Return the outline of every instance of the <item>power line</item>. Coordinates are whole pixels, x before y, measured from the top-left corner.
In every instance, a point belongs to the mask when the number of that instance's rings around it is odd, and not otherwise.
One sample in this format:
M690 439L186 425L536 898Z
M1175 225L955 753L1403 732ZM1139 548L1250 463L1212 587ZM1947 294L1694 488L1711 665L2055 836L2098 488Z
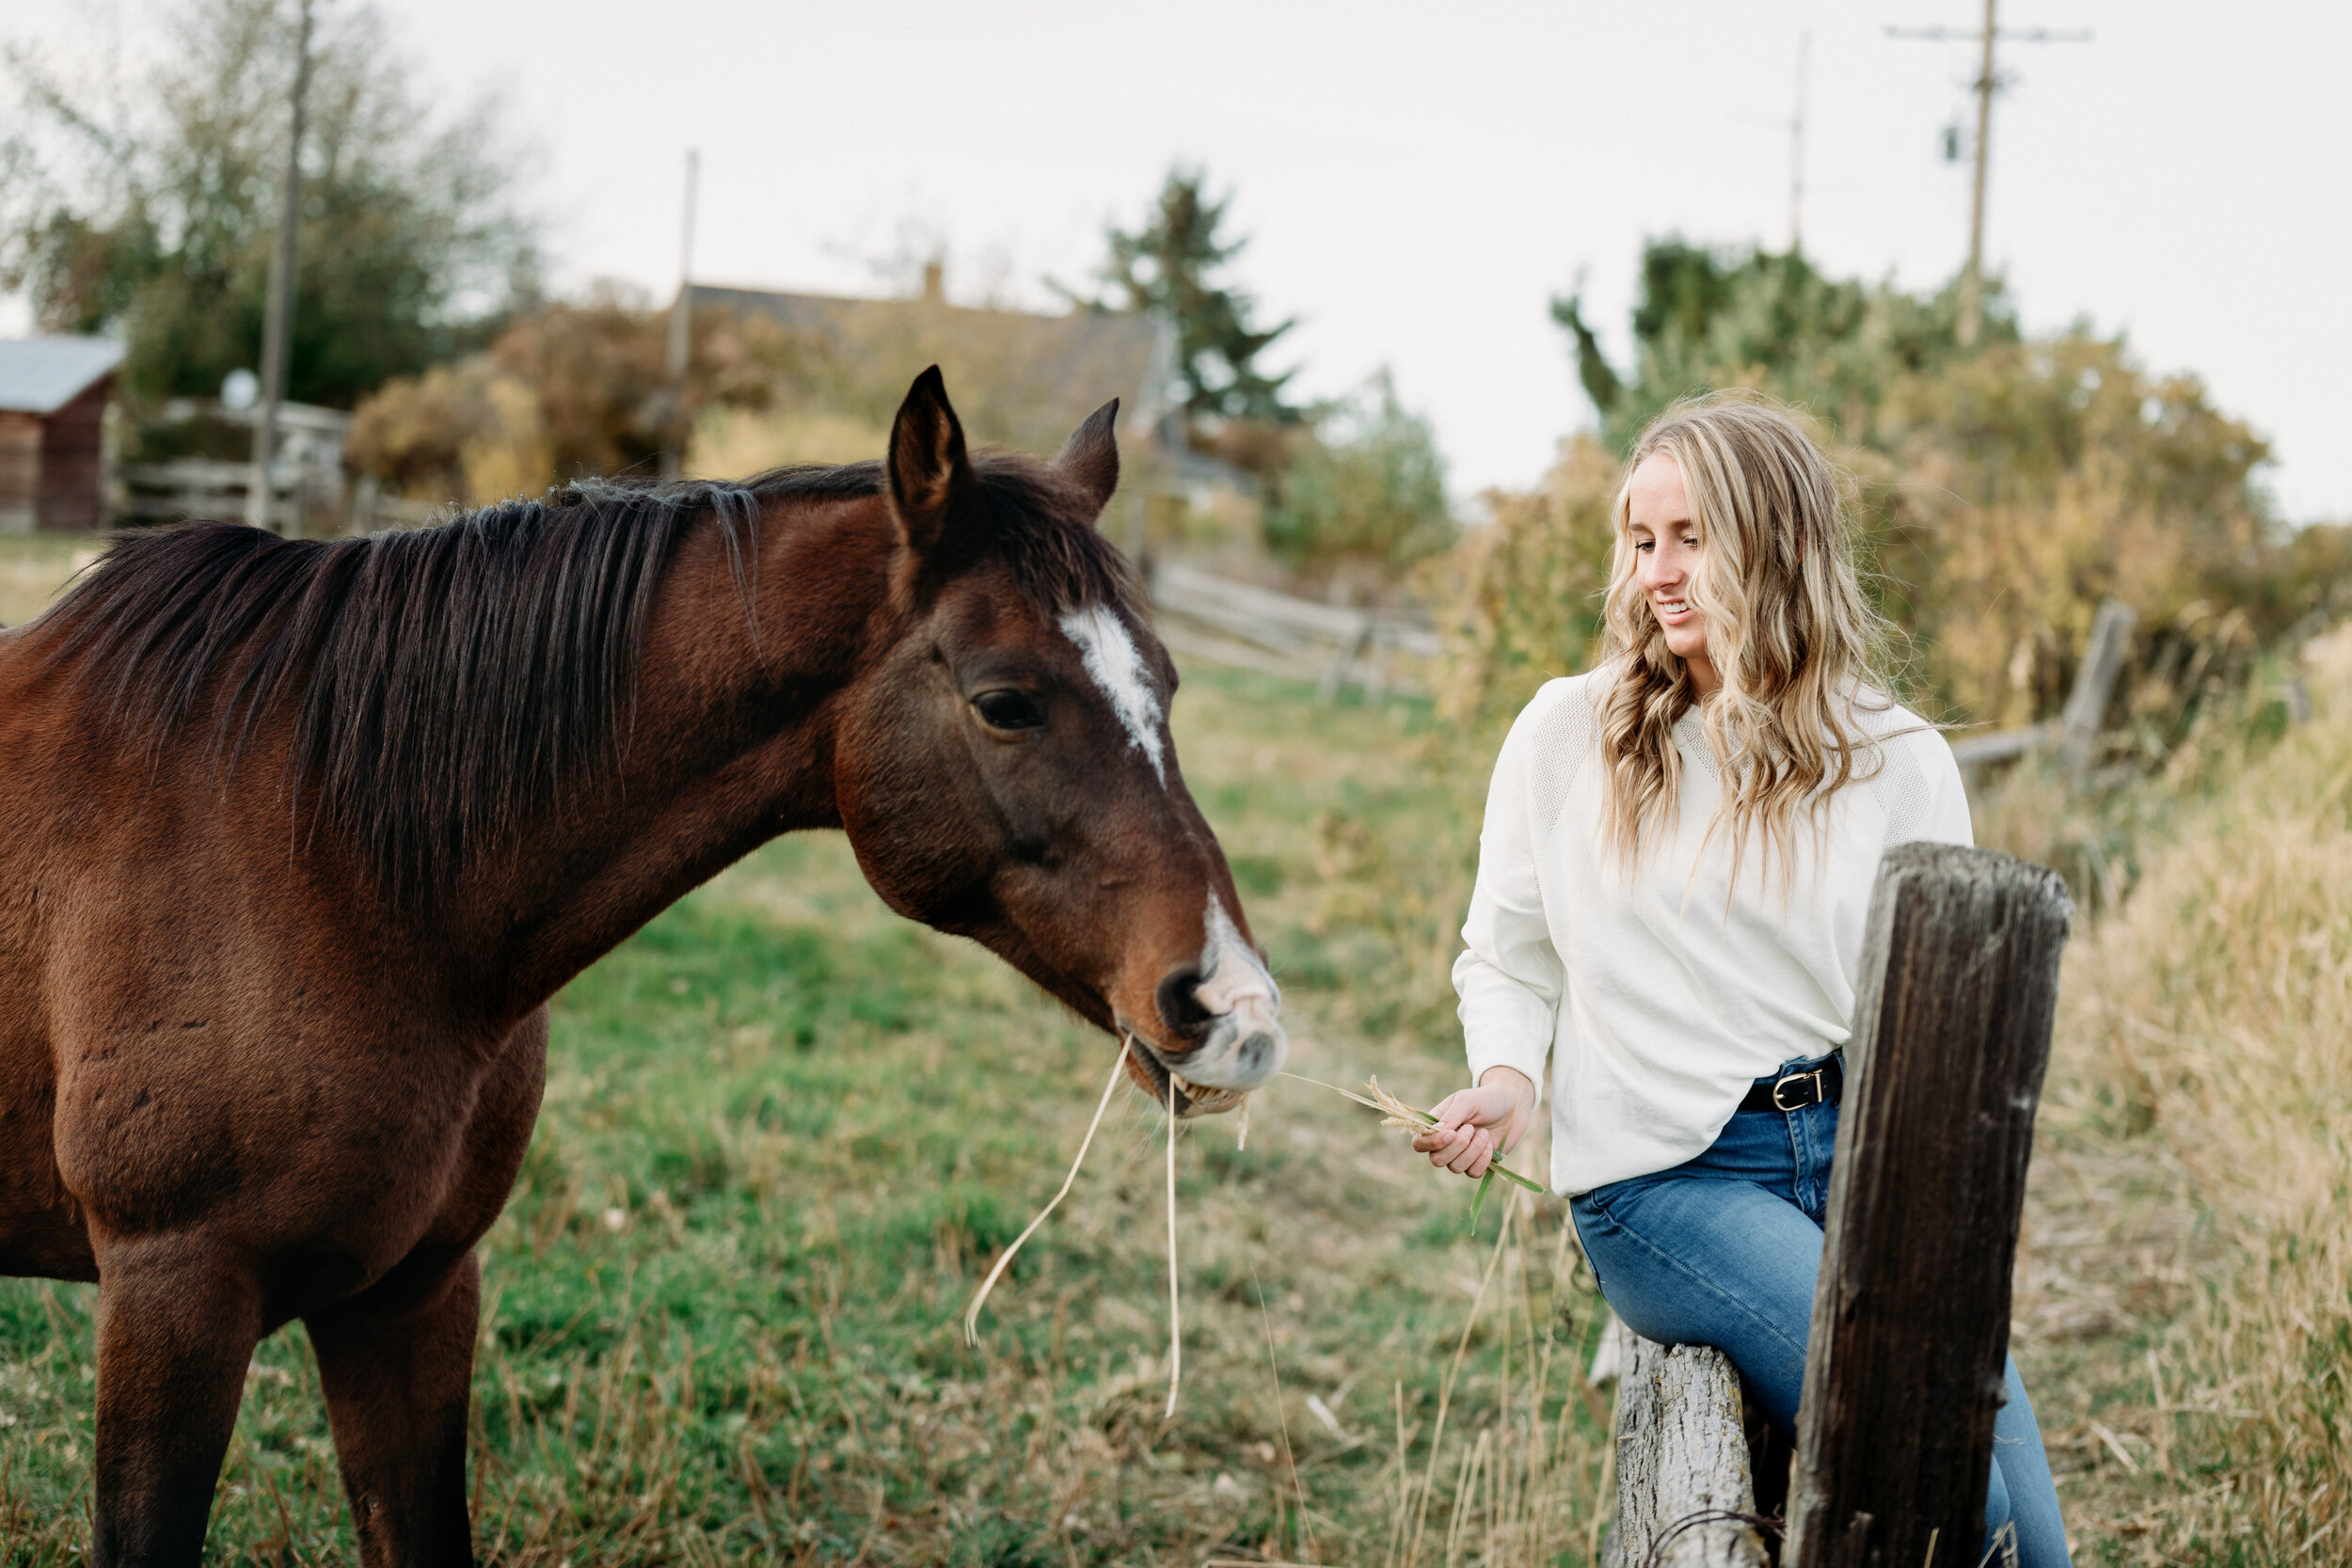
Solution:
M1886 36L1906 40L1975 42L1980 49L1980 66L1972 87L1978 99L1969 256L1961 279L1958 336L1963 345L1973 344L1980 332L1982 261L1992 106L1994 91L2007 84L1996 70L1996 40L2030 43L2088 42L2093 36L2090 29L2001 28L1996 22L1996 0L1985 0L1982 25L1966 30L1942 26L1908 28L1889 25Z

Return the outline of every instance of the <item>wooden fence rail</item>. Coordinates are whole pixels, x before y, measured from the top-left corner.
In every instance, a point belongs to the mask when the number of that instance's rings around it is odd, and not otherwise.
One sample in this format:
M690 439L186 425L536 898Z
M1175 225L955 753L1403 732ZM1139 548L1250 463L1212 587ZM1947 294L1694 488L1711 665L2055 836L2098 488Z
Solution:
M1957 736L1949 742L1955 760L1964 771L2007 762L2054 747L2061 750L2070 778L2079 784L2094 760L2105 716L2121 675L2137 615L2119 599L2104 600L2097 613L2087 650L2059 719L2045 722Z
M453 510L386 496L370 477L345 487L338 471L310 467L290 468L278 476L271 498L269 525L280 533L333 534L345 531L364 533L386 528L414 528L441 520ZM138 524L198 519L245 519L253 469L247 463L185 457L165 463L118 465L114 471L120 489L114 512L117 521Z
M1328 701L1353 682L1373 701L1387 691L1422 694L1430 688L1430 667L1442 652L1442 641L1431 628L1403 616L1318 603L1172 562L1159 562L1150 570L1150 591L1162 639L1174 654L1317 683Z

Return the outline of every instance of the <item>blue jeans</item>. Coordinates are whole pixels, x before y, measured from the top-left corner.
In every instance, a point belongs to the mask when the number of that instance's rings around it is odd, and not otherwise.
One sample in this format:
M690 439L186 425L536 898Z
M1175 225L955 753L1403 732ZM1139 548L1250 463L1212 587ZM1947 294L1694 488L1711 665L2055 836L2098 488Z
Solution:
M1572 1200L1573 1222L1606 1301L1629 1326L1652 1341L1714 1345L1728 1355L1774 1425L1793 1436L1816 1281L1824 1246L1823 1223L1838 1116L1836 1106L1813 1106L1794 1112L1737 1113L1713 1146L1678 1167L1602 1186ZM2012 1357L2007 1367L2007 1402L1997 1414L1986 1513L1987 1546L2003 1523L2014 1524L2021 1568L2066 1568L2070 1561L2056 1490L2035 1418Z

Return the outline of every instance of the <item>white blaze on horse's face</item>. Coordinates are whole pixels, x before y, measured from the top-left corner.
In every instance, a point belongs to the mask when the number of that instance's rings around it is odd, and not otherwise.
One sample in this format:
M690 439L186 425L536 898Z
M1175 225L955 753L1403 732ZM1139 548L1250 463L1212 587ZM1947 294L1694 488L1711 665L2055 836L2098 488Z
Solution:
M1059 627L1080 652L1083 667L1104 694L1134 745L1145 753L1162 785L1166 785L1163 712L1140 655L1123 622L1106 606L1095 605L1065 610L1058 619Z
M1181 1076L1185 1082L1207 1088L1247 1090L1257 1086L1279 1069L1286 1055L1287 1040L1279 1021L1279 990L1270 974L1214 893L1207 908L1204 946L1195 997L1210 1017L1208 1031L1197 1048L1184 1058Z

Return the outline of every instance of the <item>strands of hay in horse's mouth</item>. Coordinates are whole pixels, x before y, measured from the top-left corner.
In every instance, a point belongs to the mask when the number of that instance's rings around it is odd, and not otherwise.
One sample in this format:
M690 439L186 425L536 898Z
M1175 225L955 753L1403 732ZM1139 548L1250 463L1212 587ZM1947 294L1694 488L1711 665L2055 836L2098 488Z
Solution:
M1172 1073L1168 1085L1168 1121L1166 1153L1166 1174L1170 1313L1169 1391L1163 1420L1172 1420L1177 1402L1181 1375L1181 1320L1178 1294L1177 1220L1175 1182L1175 1143L1177 1124L1175 1106L1176 1086Z
M977 1321L984 1304L1022 1246L1051 1214L1071 1190L1119 1083L1134 1037L1122 1034L1121 1046L1093 1116L1061 1187L998 1258L969 1304L962 1325L967 1345L977 1345ZM1169 1388L1164 1419L1172 1419L1178 1401L1181 1378L1181 1319L1179 1291L1175 1180L1176 1096L1178 1081L1171 1072L1168 1085L1168 1138L1166 1157L1170 1318ZM1246 1146L1248 1101L1242 1094L1240 1141ZM1200 1095L1187 1085L1187 1094Z
M1118 1085L1129 1048L1128 1037L1122 1035L1120 1051L1114 1060L1109 1078L1065 1180L1059 1190L998 1258L968 1306L962 1323L967 1345L977 1345L977 1321L980 1312L997 1282L1025 1242L1046 1220L1071 1190Z

